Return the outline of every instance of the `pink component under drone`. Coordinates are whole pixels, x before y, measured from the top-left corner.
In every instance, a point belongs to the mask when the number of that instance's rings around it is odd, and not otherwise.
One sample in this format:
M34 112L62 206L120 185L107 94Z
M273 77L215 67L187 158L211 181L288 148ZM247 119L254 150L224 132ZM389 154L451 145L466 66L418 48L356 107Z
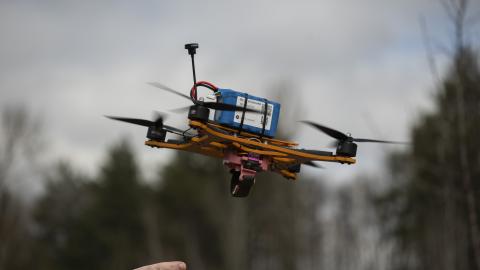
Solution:
M239 180L242 181L245 176L255 177L257 172L266 171L269 169L270 164L270 160L257 155L252 155L252 154L245 156L240 156L235 152L230 151L226 153L223 161L224 165L236 171L240 171L240 175Z

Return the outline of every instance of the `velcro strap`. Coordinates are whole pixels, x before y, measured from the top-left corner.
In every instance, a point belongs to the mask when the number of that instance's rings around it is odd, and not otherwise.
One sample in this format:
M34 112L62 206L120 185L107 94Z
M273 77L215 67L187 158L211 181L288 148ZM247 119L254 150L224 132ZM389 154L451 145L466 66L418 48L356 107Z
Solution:
M267 119L268 105L268 100L266 99L264 99L265 109L264 107L263 118L262 128L261 137L265 136L264 135Z
M244 100L244 104L243 107L241 120L239 128L240 133L242 131L245 117L246 110L247 106L248 98L248 94L245 94Z

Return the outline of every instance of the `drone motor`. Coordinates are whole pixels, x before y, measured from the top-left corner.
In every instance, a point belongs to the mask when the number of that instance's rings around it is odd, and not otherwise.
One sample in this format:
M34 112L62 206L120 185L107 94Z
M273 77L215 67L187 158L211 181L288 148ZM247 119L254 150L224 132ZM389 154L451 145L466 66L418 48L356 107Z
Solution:
M204 122L208 121L209 117L210 111L207 107L200 105L197 104L195 105L190 106L189 110L188 117L190 120L196 120Z

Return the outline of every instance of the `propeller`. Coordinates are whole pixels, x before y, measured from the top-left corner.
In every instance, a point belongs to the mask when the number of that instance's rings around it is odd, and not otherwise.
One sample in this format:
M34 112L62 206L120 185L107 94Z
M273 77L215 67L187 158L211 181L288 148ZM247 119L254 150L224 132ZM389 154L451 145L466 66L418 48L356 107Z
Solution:
M353 138L350 134L346 134L340 131L309 121L301 121L301 122L311 126L336 139L339 141L358 142L382 143L389 144L408 144L405 142L392 141L382 140L371 139L359 138Z
M225 111L244 111L258 113L263 113L263 112L256 110L248 108L244 108L239 106L223 103L213 102L205 102L193 99L193 98L171 88L165 85L158 82L148 82L149 85L156 87L163 90L174 94L187 99L191 100L194 104L199 105L206 107L210 109ZM171 111L178 112L188 111L189 107L184 107L186 108L180 108Z
M308 162L304 162L303 165L304 165L312 167L321 169L325 169L325 167L321 165L317 164L312 161L306 161Z
M173 89L169 87L158 82L148 82L149 85L153 86L166 91L177 95L187 99L191 100L195 103L190 96L188 96Z
M169 110L169 112L176 113L185 113L189 111L190 110L190 106L186 106L186 107L177 108Z
M154 112L154 114L153 121L149 120L134 118L121 117L113 116L104 116L110 119L129 123L143 126L148 127L157 127L169 132L176 133L183 133L183 130L163 124L164 119L164 115L158 112Z

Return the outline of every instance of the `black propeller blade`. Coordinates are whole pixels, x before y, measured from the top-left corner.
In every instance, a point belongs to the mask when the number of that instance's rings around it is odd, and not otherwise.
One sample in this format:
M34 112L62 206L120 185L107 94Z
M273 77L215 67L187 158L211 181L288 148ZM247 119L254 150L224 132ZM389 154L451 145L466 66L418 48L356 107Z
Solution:
M406 142L391 141L381 140L367 139L359 138L354 138L354 142L364 142L379 143L396 144L409 144Z
M157 117L155 117L154 121L147 120L143 119L133 118L122 117L110 116L104 116L110 119L129 123L143 126L148 127L159 127L167 131L169 131L173 133L183 133L183 130L163 124L163 118L157 111Z
M104 116L106 117L113 120L121 121L133 124L144 126L146 127L155 126L155 122L153 122L149 120L133 118L120 117L112 116Z
M312 161L306 161L308 162L304 162L303 165L305 165L316 168L322 169L326 168L324 166L317 164Z
M197 100L195 100L188 96L158 82L149 82L150 85L177 95L187 99L191 100L194 104L199 105L206 107L210 109L225 111L243 111L244 109L244 108L239 106L222 103L214 102L205 102ZM252 109L246 108L245 108L245 111L249 112L262 113L264 112ZM188 108L178 108L180 109L175 109L172 111L184 112L185 110L188 111Z
M341 132L336 130L319 124L309 121L301 121L301 122L309 125L317 129L334 138L341 141L347 140L350 137L345 134Z
M340 141L362 142L380 143L393 144L408 144L404 142L391 141L383 140L368 139L360 138L354 138L351 136L337 130L309 121L301 121L301 122L309 125L336 139Z
M170 112L177 113L185 113L189 111L190 107L191 106L185 106L187 107L183 107L169 110Z
M188 96L173 89L158 82L148 82L148 84L149 84L160 89L164 90L182 97L193 101L190 96Z
M156 127L164 127L165 125L164 126L163 122L166 117L166 115L157 111L153 111L152 115L153 121Z

